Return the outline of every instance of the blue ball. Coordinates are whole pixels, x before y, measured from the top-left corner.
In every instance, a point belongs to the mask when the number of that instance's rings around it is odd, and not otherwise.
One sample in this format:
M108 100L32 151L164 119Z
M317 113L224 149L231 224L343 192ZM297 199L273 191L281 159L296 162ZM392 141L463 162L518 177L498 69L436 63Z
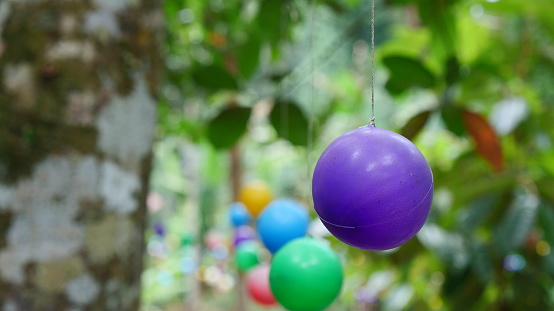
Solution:
M302 237L306 235L309 223L309 218L307 210L301 206L298 202L288 199L279 199L270 203L262 212L258 217L257 226L258 233L263 243L270 252L274 253L291 240Z
M231 203L229 214L231 224L235 227L239 227L240 226L249 224L251 220L251 218L250 214L242 202L236 202L232 204Z

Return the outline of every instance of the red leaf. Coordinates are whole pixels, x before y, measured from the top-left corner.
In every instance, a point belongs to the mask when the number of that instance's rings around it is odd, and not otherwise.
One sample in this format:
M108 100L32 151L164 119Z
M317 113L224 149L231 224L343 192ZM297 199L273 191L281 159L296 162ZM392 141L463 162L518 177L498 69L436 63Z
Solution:
M227 38L225 35L215 32L209 32L207 36L207 39L208 43L219 49L224 49L227 45Z
M498 172L502 171L504 167L502 151L499 139L492 127L484 117L476 113L465 110L463 112L463 119L465 127L476 143L476 147L477 153L485 159L492 167L494 171Z

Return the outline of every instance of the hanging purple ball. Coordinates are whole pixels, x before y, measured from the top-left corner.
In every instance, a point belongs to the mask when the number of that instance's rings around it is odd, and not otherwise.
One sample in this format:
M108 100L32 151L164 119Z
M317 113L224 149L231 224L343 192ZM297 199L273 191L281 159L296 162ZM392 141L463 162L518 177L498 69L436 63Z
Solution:
M256 239L257 234L255 230L252 227L248 226L240 226L235 229L234 236L234 246L236 247L240 244L246 241L251 241Z
M387 130L369 126L365 126L346 133L339 137L326 148L316 164L312 182L312 192L315 210L324 224L333 235L343 242L354 247L367 250L384 250L394 248L406 242L416 235L427 219L431 206L433 194L433 178L431 170L424 157L415 145L403 136Z

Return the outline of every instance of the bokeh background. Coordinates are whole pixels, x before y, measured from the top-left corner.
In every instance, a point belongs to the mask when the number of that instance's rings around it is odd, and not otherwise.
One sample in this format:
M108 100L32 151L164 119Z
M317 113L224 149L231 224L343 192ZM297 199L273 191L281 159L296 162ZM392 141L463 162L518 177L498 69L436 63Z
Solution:
M366 252L348 247L331 237L327 237L343 261L345 272L343 291L333 310L391 310L548 310L554 308L553 255L549 249L554 238L553 188L554 154L552 147L554 110L551 84L554 78L553 22L548 13L554 11L550 1L493 0L483 1L391 1L376 2L375 36L376 50L375 89L377 126L402 133L417 145L429 161L435 176L435 198L428 222L416 238L397 249L386 252ZM367 124L371 115L371 2L355 1L175 1L165 4L167 77L160 106L160 139L157 143L151 198L163 198L163 208L151 214L153 221L167 225L166 250L162 255L149 252L149 266L144 275L144 303L161 306L186 296L200 276L205 303L215 310L234 303L237 280L231 260L222 268L215 252L204 249L201 256L181 253L194 248L177 243L184 236L195 236L198 244L214 229L228 237L231 229L226 217L232 197L232 151L239 154L242 180L263 179L278 196L296 198L310 208L310 172L325 146L345 131ZM235 105L252 109L242 115L230 113ZM160 239L152 233L149 251ZM196 167L194 177L186 172Z

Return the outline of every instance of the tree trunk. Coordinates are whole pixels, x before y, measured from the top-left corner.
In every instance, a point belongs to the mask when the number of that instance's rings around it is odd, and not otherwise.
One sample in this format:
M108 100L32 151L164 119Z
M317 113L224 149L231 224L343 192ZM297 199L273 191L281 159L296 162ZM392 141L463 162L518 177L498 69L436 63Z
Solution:
M157 0L94 0L84 1L54 0L14 1L0 0L0 285L0 311L34 311L137 310L139 304L145 218L145 201L156 118L155 101L158 73L160 66L158 36L163 21Z

